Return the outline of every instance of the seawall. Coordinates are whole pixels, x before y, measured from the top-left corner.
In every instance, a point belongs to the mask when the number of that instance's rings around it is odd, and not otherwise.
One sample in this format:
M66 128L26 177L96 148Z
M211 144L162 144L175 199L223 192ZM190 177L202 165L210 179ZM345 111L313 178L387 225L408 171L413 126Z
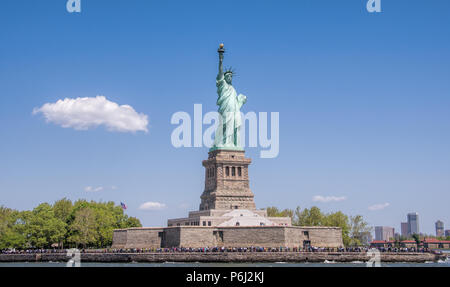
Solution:
M231 263L245 262L247 263L266 262L270 263L281 262L324 262L324 260L338 262L351 262L358 261L365 262L370 259L365 252L357 253L322 252L312 253L284 252L251 252L241 253L237 252L197 253L81 253L81 262L118 263L136 262L151 263L176 262ZM427 253L381 253L381 262L404 262L421 263L441 260L445 260L446 256ZM63 253L61 254L0 254L0 262L66 262L70 259Z

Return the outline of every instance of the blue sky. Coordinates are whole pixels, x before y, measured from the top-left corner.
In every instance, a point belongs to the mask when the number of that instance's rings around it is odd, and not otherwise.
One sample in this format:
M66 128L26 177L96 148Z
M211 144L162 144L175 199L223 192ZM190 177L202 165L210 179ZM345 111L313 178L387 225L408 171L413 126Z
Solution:
M2 0L0 8L0 204L21 210L65 197L75 200L81 198L128 203L127 213L140 219L145 226L165 225L168 218L185 216L189 210L197 209L203 189L204 172L200 162L207 157L207 147L174 149L169 138L175 126L170 124L171 115L179 110L193 113L194 104L203 104L204 112L216 110L217 46L223 41L227 49L225 64L236 68L238 75L234 81L236 90L249 98L242 112L280 112L280 155L273 159L259 159L260 148L247 148L247 155L254 159L250 168L251 186L258 207L276 206L286 208L318 206L328 212L340 210L348 214L361 214L373 225L394 226L398 231L408 212L417 211L420 215L421 232L434 233L434 222L440 218L450 230L450 150L450 2L445 0L424 1L382 0L383 13L373 14L366 12L366 0L233 1L82 0L82 13L68 14L65 0ZM120 105L130 105L137 113L148 115L148 133L141 131L133 133L110 131L102 126L81 131L46 122L41 114L32 114L33 109L65 98L94 97L99 94ZM143 202L165 203L166 209L149 211L138 210ZM323 203L311 200L316 195L346 197L343 201ZM390 205L380 210L369 210L369 206L386 203ZM87 186L104 188L97 192L86 192Z

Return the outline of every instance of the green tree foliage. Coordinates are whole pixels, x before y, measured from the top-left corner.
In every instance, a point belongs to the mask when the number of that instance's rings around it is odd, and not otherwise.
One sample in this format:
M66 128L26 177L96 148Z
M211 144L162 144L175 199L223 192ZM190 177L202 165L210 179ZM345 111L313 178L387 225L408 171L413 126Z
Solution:
M340 211L333 213L331 213L325 216L324 221L324 226L334 226L339 227L342 229L342 233L343 241L344 245L347 246L351 245L352 240L351 235L351 225L349 217Z
M63 239L59 242L59 246L63 247L68 238L68 234L70 223L72 218L71 218L73 207L73 205L71 201L66 198L63 198L63 199L56 201L53 206L54 213L56 218L60 219L62 221L66 224L66 228Z
M85 248L93 245L97 242L99 235L97 231L96 216L94 210L87 208L83 208L75 211L74 219L70 226L70 231L71 235L69 236L68 241L73 243L77 246L81 245Z
M9 243L10 245L10 239L12 228L14 224L13 215L12 217L13 210L7 208L2 206L0 206L0 249L5 248Z
M56 217L53 210L52 206L47 203L43 203L36 207L25 219L25 229L28 234L28 239L31 246L42 248L46 248L50 247L54 243L60 242L64 238L66 223Z
M39 205L31 211L24 211L20 212L3 207L0 207L0 249L13 248L48 248L57 242L59 246L82 247L109 247L112 243L113 229L136 227L141 227L140 221L136 218L127 216L121 207L116 205L112 202L89 202L85 200L79 200L73 203L69 200L64 198L56 202L52 205L45 203Z
M417 245L419 245L421 240L420 241L420 237L419 234L412 234L413 241L414 239Z
M137 218L129 217L125 214L120 206L115 206L114 202L88 202L85 200L78 200L73 205L69 223L70 225L68 241L71 245L80 246L78 245L93 247L106 247L112 244L113 229L135 227L141 227L141 223Z
M358 246L362 245L363 239L363 237L371 233L373 227L369 227L367 222L365 221L361 215L357 215L355 216L351 216L350 219L350 241L349 245L354 246Z
M139 220L140 219L138 219L134 217L128 217L126 220L121 223L121 227L120 228L136 227L140 227L142 226Z
M0 208L0 249L10 248L14 248L19 247L24 245L26 241L26 238L24 230L24 226L23 222L21 218L24 215L19 212L2 206Z
M340 227L342 230L343 242L345 246L351 246L362 245L364 237L368 235L371 231L371 227L369 227L367 222L364 221L363 217L359 215L350 217L339 211L332 213L323 213L318 207L314 206L309 209L302 209L298 207L288 215L293 217L293 226L327 226ZM275 216L280 213L276 207L267 208L269 216Z
M283 211L278 210L278 208L274 207L268 207L267 209L266 207L268 217L290 217L292 218L294 214L294 211L289 209L281 210Z
M299 207L297 208L295 213L297 217L295 219L294 224L300 226L323 226L325 220L325 216L322 213L319 208L314 206L310 209L305 208L302 212Z
M53 206L54 213L56 217L66 223L70 223L69 222L71 218L73 206L72 202L66 198L63 198L63 199L56 201Z

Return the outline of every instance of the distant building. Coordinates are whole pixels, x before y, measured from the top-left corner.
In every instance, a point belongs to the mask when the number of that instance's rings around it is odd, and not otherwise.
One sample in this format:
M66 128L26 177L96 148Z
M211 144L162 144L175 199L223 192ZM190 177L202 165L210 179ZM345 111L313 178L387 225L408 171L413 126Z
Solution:
M417 244L415 240L405 240L400 243L400 247L405 248L417 248Z
M393 247L395 243L394 241L387 241L381 240L379 241L375 240L370 243L370 247L373 248L386 248Z
M407 215L408 231L408 235L418 234L420 233L419 224L419 216L417 212L413 212L415 213L410 213Z
M362 233L361 242L363 245L368 245L373 241L373 237L371 233L372 232L368 232L363 234Z
M436 249L449 249L450 247L450 241L444 241L438 240L434 238L427 238L421 242L423 247L425 248Z
M393 227L377 226L375 228L375 240L378 241L388 241L395 236L395 230Z
M448 236L450 236L450 230L445 230L445 234L446 238Z
M401 234L403 237L407 237L409 236L408 231L408 223L406 222L402 222L401 225Z
M439 237L443 237L444 235L444 223L442 221L438 220L435 224L436 232L436 236Z

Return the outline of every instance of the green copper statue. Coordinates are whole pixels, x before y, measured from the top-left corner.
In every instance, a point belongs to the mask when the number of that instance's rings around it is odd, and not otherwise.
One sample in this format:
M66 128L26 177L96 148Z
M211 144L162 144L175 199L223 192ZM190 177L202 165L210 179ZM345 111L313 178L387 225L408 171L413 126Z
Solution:
M239 150L243 150L240 141L240 128L242 124L240 109L246 101L246 97L241 94L237 95L236 91L232 85L233 70L223 71L224 46L222 43L218 51L219 55L219 72L216 81L218 97L217 104L219 108L220 119L219 126L216 132L214 145L210 150L224 149Z

